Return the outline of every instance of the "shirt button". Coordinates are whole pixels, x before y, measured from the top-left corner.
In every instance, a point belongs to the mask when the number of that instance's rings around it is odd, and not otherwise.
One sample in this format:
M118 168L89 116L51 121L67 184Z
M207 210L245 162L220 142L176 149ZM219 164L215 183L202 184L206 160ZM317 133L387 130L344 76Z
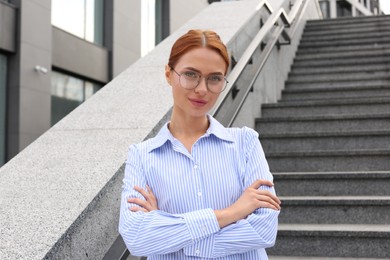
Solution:
M198 165L194 165L194 169L198 169Z
M196 251L195 249L195 254L199 255L200 254L200 250L198 248Z
M197 193L200 198L202 196L202 192L198 191L200 192Z

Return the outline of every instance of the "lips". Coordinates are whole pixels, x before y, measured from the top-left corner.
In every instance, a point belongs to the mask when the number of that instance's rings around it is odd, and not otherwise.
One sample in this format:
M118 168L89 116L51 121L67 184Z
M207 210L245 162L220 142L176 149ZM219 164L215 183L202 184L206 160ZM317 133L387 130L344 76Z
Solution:
M189 98L189 100L191 103L192 104L197 107L202 107L206 105L207 103L207 101L206 100L198 99Z

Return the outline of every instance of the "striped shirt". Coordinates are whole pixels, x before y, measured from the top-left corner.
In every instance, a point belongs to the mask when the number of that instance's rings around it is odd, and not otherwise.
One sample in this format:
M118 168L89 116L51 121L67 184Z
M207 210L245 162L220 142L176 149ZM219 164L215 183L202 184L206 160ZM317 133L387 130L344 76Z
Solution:
M119 231L132 255L141 256L148 256L148 259L225 259L249 260L268 259L265 249L274 245L276 237L279 211L261 207L246 218L220 229L213 210L226 208L234 203L248 186L258 179L273 180L256 132L249 128L226 128L209 115L210 128L193 146L190 154L183 144L173 137L166 124L155 137L138 144L131 145L126 163L124 182L121 201ZM130 212L129 207L136 205L126 202L129 197L145 198L132 188L136 185L142 187L150 186L157 199L159 209L147 213L141 212ZM273 187L261 186L260 189L274 191Z

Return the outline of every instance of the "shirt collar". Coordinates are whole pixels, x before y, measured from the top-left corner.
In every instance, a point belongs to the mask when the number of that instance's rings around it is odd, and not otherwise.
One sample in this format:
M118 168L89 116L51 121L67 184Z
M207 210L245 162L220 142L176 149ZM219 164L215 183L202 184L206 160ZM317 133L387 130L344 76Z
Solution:
M229 142L234 142L234 140L227 128L226 128L220 123L210 115L208 115L208 117L210 124L208 129L203 137L206 137L211 135L211 134L222 140ZM164 124L164 125L158 133L154 138L150 140L150 143L148 148L148 152L150 152L160 147L165 144L168 140L172 143L173 143L175 139L167 127L169 122Z

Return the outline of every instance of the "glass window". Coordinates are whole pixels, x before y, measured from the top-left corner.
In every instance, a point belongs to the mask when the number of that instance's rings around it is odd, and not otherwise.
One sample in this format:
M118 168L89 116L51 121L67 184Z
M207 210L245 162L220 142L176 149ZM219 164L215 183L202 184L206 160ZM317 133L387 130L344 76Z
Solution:
M52 0L52 15L51 19L53 25L88 41L101 45L103 44L103 0Z
M156 11L155 13L156 17L155 21L156 25L155 30L155 43L156 45L166 38L169 34L170 29L168 28L170 27L169 22L170 16L169 12L170 6L169 8L170 1L168 0L156 0Z
M330 6L329 1L321 1L319 2L322 13L324 19L330 18Z
M6 86L7 64L7 57L4 55L0 54L0 166L1 166L5 163L6 155L6 147L5 149L6 143L5 144L6 137Z
M156 1L154 0L142 0L141 3L141 56L144 56L149 52L155 47L155 43L156 21L156 13L155 15L156 9Z
M351 4L348 1L342 0L341 1L337 1L337 17L348 17L352 16L352 8Z
M51 124L53 125L64 117L83 102L90 97L100 89L102 85L91 82L72 76L63 73L52 71L51 80Z

